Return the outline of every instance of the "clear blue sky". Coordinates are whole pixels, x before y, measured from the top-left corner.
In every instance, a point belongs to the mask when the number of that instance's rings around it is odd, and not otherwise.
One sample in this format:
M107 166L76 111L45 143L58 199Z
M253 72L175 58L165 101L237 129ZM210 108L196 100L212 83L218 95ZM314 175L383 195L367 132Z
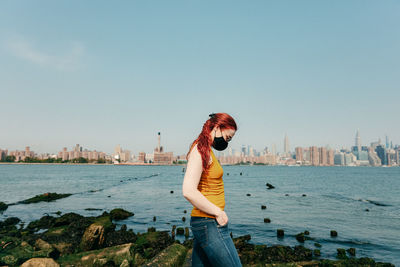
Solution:
M353 145L356 129L360 129L362 143L366 144L388 135L395 145L400 143L399 105L400 87L400 1L348 1L149 1L4 1L0 2L0 87L1 93L0 148L21 149L28 145L37 152L56 152L66 145L69 149L78 142L86 148L112 152L116 143L136 153L140 151L151 152L156 144L156 133L160 131L165 149L178 154L185 153L211 112L227 112L236 119L239 129L231 144L233 148L240 148L243 143L259 149L276 144L278 151L282 151L284 135L288 134L291 150L296 146L329 145L334 148Z

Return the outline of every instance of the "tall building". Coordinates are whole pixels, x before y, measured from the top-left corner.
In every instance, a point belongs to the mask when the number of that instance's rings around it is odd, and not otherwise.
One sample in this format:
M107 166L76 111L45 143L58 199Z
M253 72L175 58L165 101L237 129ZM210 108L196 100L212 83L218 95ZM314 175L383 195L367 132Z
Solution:
M333 166L334 164L334 153L333 149L329 149L327 152L327 165L329 166Z
M115 147L114 152L114 154L112 156L114 160L114 163L118 162L116 161L122 162L126 162L130 161L131 156L131 152L128 150L123 150L119 144Z
M387 149L391 148L389 146L389 139L387 135L386 136L385 140L386 138L386 149Z
M241 155L244 156L248 155L246 153L246 146L244 145L242 145L241 151Z
M276 144L273 144L271 150L272 155L276 155L277 153L276 148Z
M303 148L301 147L297 147L295 148L296 154L296 161L303 162Z
M328 165L327 156L327 151L325 147L320 147L319 150L319 165L324 166Z
M173 152L166 152L162 151L164 150L162 146L161 145L161 135L159 131L158 134L158 138L157 136L158 141L158 145L154 150L154 156L153 163L156 164L172 164L173 162Z
M8 154L8 150L1 150L0 148L0 160L5 160Z
M382 165L387 165L387 161L386 150L382 145L378 145L375 150L378 157L380 158Z
M146 159L146 153L144 152L139 152L138 159L139 162L144 163L145 163Z
M310 157L311 165L316 166L320 165L319 164L319 152L317 147L316 146L312 146L311 148L310 146Z
M355 141L355 146L356 146L358 150L356 151L361 151L361 141L359 131L359 129L357 129L357 131Z
M287 154L288 154L290 149L289 148L289 142L287 134L285 134L284 143L284 153Z

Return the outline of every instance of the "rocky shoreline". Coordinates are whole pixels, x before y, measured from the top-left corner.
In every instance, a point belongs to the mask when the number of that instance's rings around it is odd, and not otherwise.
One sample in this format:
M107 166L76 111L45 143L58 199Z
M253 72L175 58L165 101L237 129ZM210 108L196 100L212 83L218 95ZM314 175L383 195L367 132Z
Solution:
M30 222L26 227L17 217L10 217L0 223L0 266L21 266L25 267L34 266L119 266L123 267L132 266L191 266L191 250L193 240L189 238L189 227L184 228L173 226L170 231L158 231L151 226L145 233L136 233L124 225L117 231L115 221L122 220L134 215L133 213L122 209L114 209L97 216L90 216L86 217L75 213L62 214L58 212L55 216L46 215L35 221ZM233 238L243 266L383 266L394 266L393 264L377 262L370 258L356 258L352 252L338 249L337 260L320 259L318 249L312 250L299 245L293 247L276 245L272 246L250 244L251 235ZM175 239L176 235L186 236L184 242Z

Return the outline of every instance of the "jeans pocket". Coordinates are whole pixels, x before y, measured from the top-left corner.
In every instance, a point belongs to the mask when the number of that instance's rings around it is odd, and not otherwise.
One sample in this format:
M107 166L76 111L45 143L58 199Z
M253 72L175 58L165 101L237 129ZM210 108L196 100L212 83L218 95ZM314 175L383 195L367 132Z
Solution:
M200 245L200 246L204 248L205 247L208 245L208 240L207 225L203 224L201 225L195 225L191 226L191 228L194 238Z
M219 223L216 221L217 227L218 228L227 228L228 227L228 223L227 223L224 225L217 224Z

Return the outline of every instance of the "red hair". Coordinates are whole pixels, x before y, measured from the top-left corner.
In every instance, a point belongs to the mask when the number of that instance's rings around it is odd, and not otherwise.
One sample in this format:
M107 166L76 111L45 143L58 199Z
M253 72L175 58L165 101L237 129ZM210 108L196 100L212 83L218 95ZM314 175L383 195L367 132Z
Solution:
M204 124L202 130L196 140L194 140L190 146L189 152L187 153L186 158L188 161L188 157L194 145L197 143L197 148L201 156L202 160L203 170L207 170L209 167L210 151L212 143L211 132L214 127L220 127L221 131L226 129L230 129L237 130L237 126L234 120L229 114L225 113L214 113Z

